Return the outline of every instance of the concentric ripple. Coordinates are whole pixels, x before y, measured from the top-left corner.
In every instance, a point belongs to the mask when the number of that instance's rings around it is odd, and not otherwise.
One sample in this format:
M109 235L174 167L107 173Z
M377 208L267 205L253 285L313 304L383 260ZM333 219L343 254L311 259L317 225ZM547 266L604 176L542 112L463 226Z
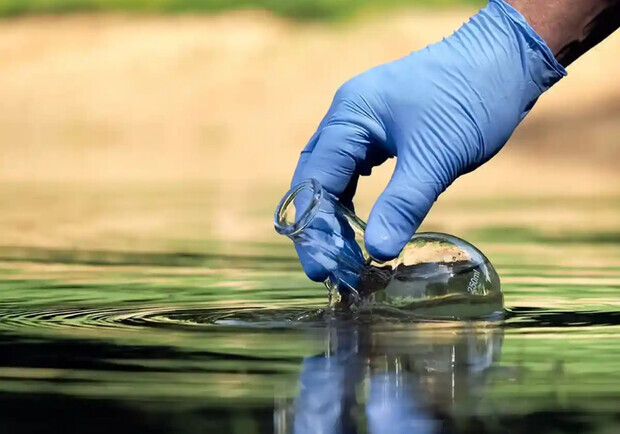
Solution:
M265 308L261 307L231 308L146 306L142 307L108 308L86 308L72 307L40 310L8 309L0 310L0 330L15 331L29 328L44 329L72 328L137 330L146 328L151 329L164 329L195 332L231 327L258 328L303 328L324 327L329 320L335 319L363 323L399 323L416 321L416 317L408 313L391 310L360 312L353 313L333 310L329 308L309 307ZM605 312L589 311L577 312L526 307L516 307L508 310L500 322L506 327L515 329L560 327L620 326L620 312Z
M113 308L74 308L35 310L0 310L0 328L4 330L14 330L26 328L66 328L73 327L97 329L102 328L127 329L150 328L164 328L196 331L217 326L244 326L273 328L320 325L323 321L325 309L294 308L278 309L252 308L227 309L221 308L173 308L169 307Z

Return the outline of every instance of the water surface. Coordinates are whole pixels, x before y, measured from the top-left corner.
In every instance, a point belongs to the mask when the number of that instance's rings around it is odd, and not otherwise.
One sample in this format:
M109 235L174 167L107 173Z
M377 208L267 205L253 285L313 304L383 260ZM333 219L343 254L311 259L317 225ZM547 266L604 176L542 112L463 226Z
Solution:
M429 322L393 315L352 315L326 310L326 290L306 279L287 243L229 240L200 251L168 247L163 242L152 249L115 249L103 241L100 248L27 244L0 246L0 433L67 432L68 428L85 432L230 432L234 433L401 432L504 432L614 433L620 429L620 298L620 253L615 232L560 233L533 227L514 229L481 226L461 235L473 241L492 259L501 277L508 311L502 319L491 321ZM605 209L617 209L617 201ZM560 200L557 208L569 206Z

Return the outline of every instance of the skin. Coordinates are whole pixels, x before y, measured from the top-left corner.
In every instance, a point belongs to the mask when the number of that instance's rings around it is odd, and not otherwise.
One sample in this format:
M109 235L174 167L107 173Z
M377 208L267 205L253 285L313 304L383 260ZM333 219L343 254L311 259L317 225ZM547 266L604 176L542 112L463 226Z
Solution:
M538 34L543 38L554 54L556 58L563 66L567 66L573 62L616 30L620 25L620 0L506 0L510 4L522 14Z

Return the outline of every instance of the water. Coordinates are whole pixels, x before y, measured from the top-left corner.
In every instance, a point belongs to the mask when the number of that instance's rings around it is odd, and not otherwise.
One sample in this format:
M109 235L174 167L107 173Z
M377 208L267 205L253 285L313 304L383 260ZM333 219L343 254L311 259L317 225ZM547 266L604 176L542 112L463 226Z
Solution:
M181 249L157 245L148 253L110 246L109 238L93 234L93 249L7 244L0 251L0 433L66 432L68 426L85 433L133 432L192 433L334 432L333 426L345 432L518 432L615 433L620 429L620 297L620 257L615 238L595 233L513 232L511 243L497 242L494 228L478 228L467 235L486 252L501 276L507 310L503 317L485 321L422 321L396 311L346 313L327 309L326 290L304 278L287 244L261 240L209 244L210 252L175 253ZM92 220L82 224L92 229Z

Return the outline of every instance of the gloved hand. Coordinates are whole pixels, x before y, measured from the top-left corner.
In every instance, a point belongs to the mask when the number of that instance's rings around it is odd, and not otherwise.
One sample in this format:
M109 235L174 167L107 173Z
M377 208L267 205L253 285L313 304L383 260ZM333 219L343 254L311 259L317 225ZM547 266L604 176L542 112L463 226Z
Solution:
M542 93L566 74L545 43L518 12L502 0L490 0L489 4L451 36L399 60L372 69L348 81L337 92L329 110L302 153L293 180L292 185L313 177L350 208L359 176L370 174L372 168L391 157L397 156L396 168L390 182L373 207L365 234L366 249L377 260L393 259L416 231L436 199L456 178L480 166L499 151ZM305 271L312 280L322 281L326 276L325 270L298 249L299 256Z

